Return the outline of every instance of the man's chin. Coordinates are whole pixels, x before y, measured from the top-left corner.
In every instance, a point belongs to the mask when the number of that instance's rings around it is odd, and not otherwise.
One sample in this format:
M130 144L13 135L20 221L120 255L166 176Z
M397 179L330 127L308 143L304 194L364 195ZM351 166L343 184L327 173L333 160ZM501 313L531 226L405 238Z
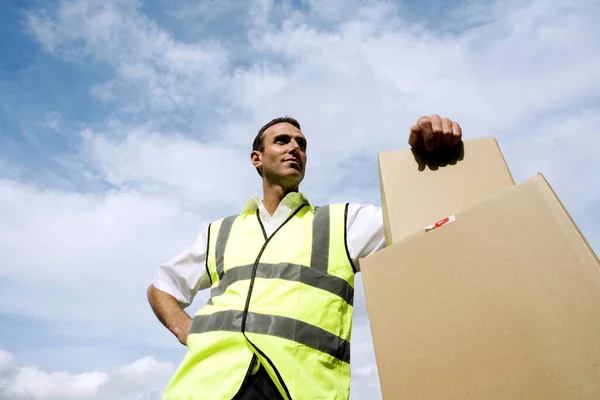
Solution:
M277 171L279 172L275 174L267 174L267 180L285 187L290 187L299 185L302 180L304 179L304 175L303 171L300 171L293 168L287 168Z
M302 181L304 177L304 175L301 171L293 170L286 174L283 178L283 179L288 185L289 186L298 186Z
M288 166L290 167L285 168L285 169L282 174L282 175L289 176L295 176L295 175L304 177L304 172L302 168L300 166L292 165Z

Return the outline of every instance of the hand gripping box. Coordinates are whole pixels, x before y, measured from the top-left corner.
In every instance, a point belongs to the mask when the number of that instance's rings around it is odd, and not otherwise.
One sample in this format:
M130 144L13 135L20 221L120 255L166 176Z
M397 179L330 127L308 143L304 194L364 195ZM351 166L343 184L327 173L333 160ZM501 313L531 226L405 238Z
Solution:
M541 174L518 185L485 189L496 194L477 193L481 200L473 204L474 196L463 200L448 187L442 192L430 186L432 196L449 197L458 211L444 209L452 218L430 221L386 248L360 261L383 399L589 399L600 400L600 263L553 191ZM419 187L419 197L426 193L427 184L414 182L422 175L388 170L384 163L382 174L410 177L412 188ZM447 173L451 180L460 181L459 175L478 175L481 171L450 170L450 164ZM400 210L388 198L386 206L390 216L407 212ZM382 192L390 193L389 180L382 179ZM389 218L392 233L396 229L401 220ZM466 141L464 159L466 163L470 146ZM502 167L503 159L490 160Z

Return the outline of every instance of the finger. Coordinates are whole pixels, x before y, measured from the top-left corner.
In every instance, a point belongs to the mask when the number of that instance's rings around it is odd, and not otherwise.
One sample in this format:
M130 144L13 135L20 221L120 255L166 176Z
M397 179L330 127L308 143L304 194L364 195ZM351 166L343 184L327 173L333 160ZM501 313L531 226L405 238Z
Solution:
M462 139L462 130L459 124L458 123L453 121L452 124L452 139L450 143L448 144L451 148L452 147L456 146Z
M410 146L413 147L422 147L423 145L423 141L421 129L418 125L413 125L410 130L409 141L408 141Z
M430 117L432 134L429 140L425 139L425 146L428 150L432 150L438 147L442 138L443 130L441 117L436 114Z
M433 133L431 119L428 117L421 117L417 123L421 131L421 136L425 146L429 151L428 143L430 143L433 138Z
M417 125L420 126L423 124L421 123L430 123L431 121L430 117L425 116L421 116L417 122Z
M451 120L447 118L443 118L442 121L442 137L440 142L440 146L447 146L451 143L453 139L453 135L452 122Z

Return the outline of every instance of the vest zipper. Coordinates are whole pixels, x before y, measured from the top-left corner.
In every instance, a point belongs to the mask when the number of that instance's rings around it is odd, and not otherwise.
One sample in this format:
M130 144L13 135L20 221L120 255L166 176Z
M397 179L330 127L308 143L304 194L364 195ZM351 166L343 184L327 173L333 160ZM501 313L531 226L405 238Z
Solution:
M245 333L245 327L248 310L251 297L257 269L259 264L260 259L270 241L278 232L284 226L306 205L303 204L292 213L277 229L272 235L267 238L266 233L262 224L262 223L258 217L262 229L266 239L254 263L247 297L244 309L241 326L243 332Z
M253 268L247 297L242 318L241 329L243 335L250 344L269 364L273 369L286 393L289 400L293 400L279 372L273 363L264 352L263 352L247 337L245 332L247 316L257 270L259 263L261 257L272 237L296 215L305 205L304 203L294 211L277 229L272 235L267 238L265 230L259 215L257 214L260 225L266 240L261 249L255 261Z
M232 399L233 400L239 399L245 388L247 387L248 383L248 379L255 367L258 358L257 357L254 353L250 363L250 364L243 381L242 380L242 384L237 392Z

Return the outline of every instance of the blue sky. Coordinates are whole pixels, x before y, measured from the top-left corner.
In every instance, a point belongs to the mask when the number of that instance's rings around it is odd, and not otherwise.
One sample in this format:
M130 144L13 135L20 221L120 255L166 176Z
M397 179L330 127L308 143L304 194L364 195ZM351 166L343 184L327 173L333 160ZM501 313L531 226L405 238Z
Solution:
M302 189L315 204L337 201L379 203L376 152L407 147L408 128L422 115L437 113L461 122L466 138L496 136L517 182L543 171L597 253L600 248L600 158L596 155L600 144L600 29L593 18L600 10L597 1L497 1L407 2L339 0L267 1L141 1L123 0L23 1L0 1L0 339L0 399L156 399L185 351L155 319L145 301L145 289L153 278L156 266L192 243L203 223L238 210L248 196L260 194L260 182L248 159L250 144L260 125L277 115L297 116L309 141L309 165ZM373 351L359 277L353 340L353 399L379 397ZM188 310L192 314L208 298L202 293Z

